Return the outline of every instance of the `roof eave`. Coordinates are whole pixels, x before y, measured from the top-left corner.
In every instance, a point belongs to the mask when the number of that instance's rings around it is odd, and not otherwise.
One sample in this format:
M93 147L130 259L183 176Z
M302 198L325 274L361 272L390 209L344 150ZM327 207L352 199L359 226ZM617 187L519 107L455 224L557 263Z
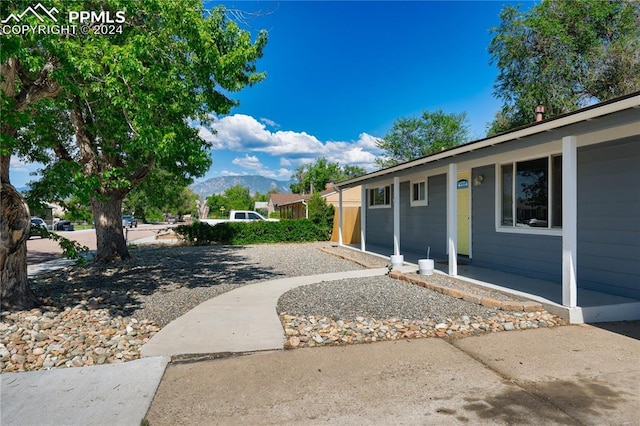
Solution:
M572 112L558 116L539 122L535 122L500 134L474 141L433 154L377 171L355 178L333 184L337 188L342 189L358 185L367 180L384 176L397 172L448 158L475 150L531 136L539 133L546 132L570 125L604 116L613 113L640 106L640 91L632 94L609 101L597 104Z

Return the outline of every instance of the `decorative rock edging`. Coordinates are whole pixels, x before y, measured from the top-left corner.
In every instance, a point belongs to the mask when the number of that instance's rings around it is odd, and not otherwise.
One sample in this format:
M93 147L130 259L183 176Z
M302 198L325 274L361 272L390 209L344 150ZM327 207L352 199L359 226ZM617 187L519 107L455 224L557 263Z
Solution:
M397 279L435 291L448 296L464 300L473 303L492 308L508 311L516 311L533 312L542 311L543 307L541 303L530 301L506 300L502 301L488 296L483 296L471 293L459 288L446 287L414 275L410 275L397 271L391 271L388 277Z
M458 338L492 332L520 330L551 327L565 324L564 320L545 311L538 312L524 312L504 313L486 318L462 316L461 318L449 318L445 321L437 322L429 319L423 320L413 320L393 318L386 320L378 320L371 318L358 317L351 321L318 316L300 317L289 315L285 313L280 314L280 319L284 329L286 338L285 349L320 346L335 346L391 340L412 339L429 337Z

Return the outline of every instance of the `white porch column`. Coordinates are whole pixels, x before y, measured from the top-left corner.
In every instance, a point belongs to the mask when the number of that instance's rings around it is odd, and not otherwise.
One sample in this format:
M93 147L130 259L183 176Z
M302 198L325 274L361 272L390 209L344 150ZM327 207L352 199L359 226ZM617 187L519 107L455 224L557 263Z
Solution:
M448 264L448 274L452 276L457 276L457 165L453 163L449 165L447 177L447 242Z
M394 244L394 255L400 255L400 184L399 177L394 177L393 182L393 222Z
M368 203L367 196L367 188L363 185L361 187L361 204L360 219L361 227L360 234L361 250L364 251L366 250L366 211Z
M339 198L338 203L339 203L338 210L338 243L339 245L343 245L343 192L341 187L338 191Z
M577 140L575 136L567 136L562 138L562 257L562 304L567 307L577 307L577 302L577 185Z

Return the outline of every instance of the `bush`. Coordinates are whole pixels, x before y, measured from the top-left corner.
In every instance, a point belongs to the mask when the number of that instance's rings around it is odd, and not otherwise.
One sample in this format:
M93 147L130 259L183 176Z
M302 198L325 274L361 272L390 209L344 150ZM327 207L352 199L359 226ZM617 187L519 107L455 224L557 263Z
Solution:
M327 232L308 220L300 220L282 220L278 222L259 221L255 222L224 222L213 226L206 223L197 221L190 225L181 225L175 228L175 232L191 244L200 245L222 244L227 245L242 245L266 243L327 241Z
M327 204L325 199L321 197L320 193L316 192L312 196L308 201L309 219L323 230L327 235L326 239L330 239L333 228L334 214L334 206L330 204Z

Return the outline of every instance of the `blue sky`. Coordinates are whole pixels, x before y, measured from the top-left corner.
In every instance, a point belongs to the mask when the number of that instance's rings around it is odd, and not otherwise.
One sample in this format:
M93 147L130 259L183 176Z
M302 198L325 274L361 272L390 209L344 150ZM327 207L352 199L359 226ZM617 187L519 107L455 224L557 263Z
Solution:
M358 165L370 171L375 170L375 158L381 154L375 145L376 138L383 137L397 118L419 115L423 111L467 112L472 139L484 138L486 126L500 107L500 102L492 95L497 69L489 64L488 46L491 39L490 28L499 25L499 13L508 1L384 2L229 1L224 3L227 8L246 12L241 27L254 33L263 28L269 32L269 41L257 66L268 75L263 82L231 95L241 103L227 116L218 116L213 126L217 133L203 127L199 135L213 143L213 165L203 180L214 176L258 174L287 181L298 166L312 162L323 156L342 165ZM14 157L11 172L12 181L18 188L33 178L27 175L36 166L24 164ZM207 8L219 2L205 2ZM522 1L526 8L534 3Z

